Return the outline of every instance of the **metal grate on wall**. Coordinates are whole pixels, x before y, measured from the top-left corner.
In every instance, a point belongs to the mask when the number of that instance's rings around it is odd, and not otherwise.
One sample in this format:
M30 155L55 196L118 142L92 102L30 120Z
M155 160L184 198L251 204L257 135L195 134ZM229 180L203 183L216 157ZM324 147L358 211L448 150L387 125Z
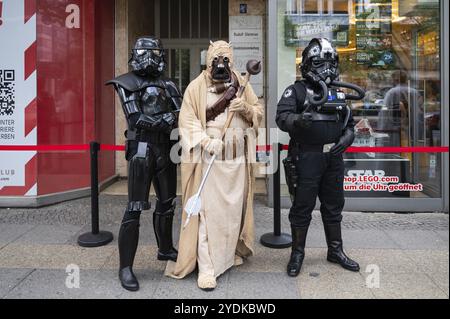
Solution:
M159 21L159 25L160 37L164 39L211 39L228 38L228 0L159 0L159 15L155 21Z

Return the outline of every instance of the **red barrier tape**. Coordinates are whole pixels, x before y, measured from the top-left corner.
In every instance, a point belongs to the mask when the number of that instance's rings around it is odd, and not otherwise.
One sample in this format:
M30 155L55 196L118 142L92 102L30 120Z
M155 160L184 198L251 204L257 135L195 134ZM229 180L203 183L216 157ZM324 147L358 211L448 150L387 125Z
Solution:
M125 146L113 145L101 144L101 145L100 149L106 151L125 151Z
M444 153L449 152L449 147L351 147L345 152L350 153Z
M449 147L349 147L346 153L449 153ZM0 151L36 151L40 152L45 151L89 151L91 145L84 144L82 145L22 145L0 146ZM101 146L101 150L106 151L125 151L125 146L102 144ZM257 146L257 151L272 151L272 145L264 145L262 146ZM283 145L282 150L288 150L288 145Z
M349 153L445 153L449 152L449 147L349 147L346 152ZM272 151L273 146L269 145L263 146L257 146L257 151ZM288 150L288 145L283 145L282 150L284 151Z
M90 150L90 145L85 144L87 145L18 145L4 146L0 146L0 151L56 151L86 151Z

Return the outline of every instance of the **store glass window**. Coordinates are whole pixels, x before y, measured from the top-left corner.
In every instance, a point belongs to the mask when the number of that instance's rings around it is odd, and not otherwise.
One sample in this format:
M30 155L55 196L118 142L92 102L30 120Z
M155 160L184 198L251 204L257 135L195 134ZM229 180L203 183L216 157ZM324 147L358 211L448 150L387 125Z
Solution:
M279 97L288 85L301 78L299 67L303 50L313 37L325 37L332 40L339 52L341 80L361 85L367 92L365 99L350 105L357 124L355 146L379 146L404 147L441 146L441 107L440 0L278 0L278 91ZM395 186L390 190L364 191L348 189L347 197L441 197L441 155L432 153L353 153L345 155L347 176L367 175L396 177L399 183L417 185L415 191L396 191Z

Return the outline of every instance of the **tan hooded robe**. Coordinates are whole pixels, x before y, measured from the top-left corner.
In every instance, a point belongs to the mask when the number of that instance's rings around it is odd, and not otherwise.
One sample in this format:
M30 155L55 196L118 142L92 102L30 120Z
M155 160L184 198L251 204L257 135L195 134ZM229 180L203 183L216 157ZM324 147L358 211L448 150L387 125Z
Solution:
M183 155L181 169L183 202L182 225L184 225L187 216L184 209L187 200L197 192L207 164L202 160L200 143L207 135L206 111L208 99L208 87L210 83L209 71L205 71L189 85L185 93L179 119L179 123ZM244 180L238 180L231 178L217 182L232 183L228 189L236 189L238 194L235 198L239 198L240 194L244 193L242 212L239 212L241 221L237 237L236 247L222 247L228 251L224 254L230 256L229 248L233 250L233 254L243 257L250 257L253 253L254 236L253 213L254 173L256 161L256 140L258 128L263 114L262 106L258 103L258 99L249 84L241 98L253 107L253 117L246 130L245 147ZM199 216L193 216L188 226L180 231L180 237L178 259L176 263L169 261L166 268L166 275L177 279L181 279L196 269L198 254ZM216 277L231 267L230 258L221 258L220 249L215 243L219 243L221 238L225 238L231 234L227 234L230 223L219 223L222 215L226 218L227 207L213 208L214 218L206 218L206 226L211 259ZM204 198L202 193L202 210L206 210L205 215L210 214L207 207L211 207L211 198ZM240 84L244 82L243 78L234 70ZM206 187L213 187L214 183L208 183ZM208 222L215 223L208 226ZM214 190L208 189L206 193Z

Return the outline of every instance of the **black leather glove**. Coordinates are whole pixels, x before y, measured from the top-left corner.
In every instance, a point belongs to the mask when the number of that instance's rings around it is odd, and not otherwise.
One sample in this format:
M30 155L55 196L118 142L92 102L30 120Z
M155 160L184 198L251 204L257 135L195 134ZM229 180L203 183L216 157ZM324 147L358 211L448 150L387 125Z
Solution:
M351 146L352 145L355 138L355 136L354 131L350 129L346 129L343 135L340 139L339 142L330 149L330 153L335 156L338 156L345 152L347 148Z
M157 128L161 125L162 119L160 116L156 117L150 116L143 114L141 114L137 122L136 123L136 127L146 130L151 130Z
M176 121L176 116L172 113L167 113L163 115L163 119L166 123L168 126L173 127Z
M162 116L162 122L161 127L160 129L168 134L170 134L175 126L177 119L176 115L172 113L167 113Z
M311 127L313 121L312 120L312 114L308 112L303 112L305 113L298 114L296 119L294 121L294 125L297 127L307 128Z
M167 113L167 114L155 116L150 116L143 114L140 115L136 123L136 127L147 130L160 131L170 133L174 125L176 120L176 116L172 113Z

